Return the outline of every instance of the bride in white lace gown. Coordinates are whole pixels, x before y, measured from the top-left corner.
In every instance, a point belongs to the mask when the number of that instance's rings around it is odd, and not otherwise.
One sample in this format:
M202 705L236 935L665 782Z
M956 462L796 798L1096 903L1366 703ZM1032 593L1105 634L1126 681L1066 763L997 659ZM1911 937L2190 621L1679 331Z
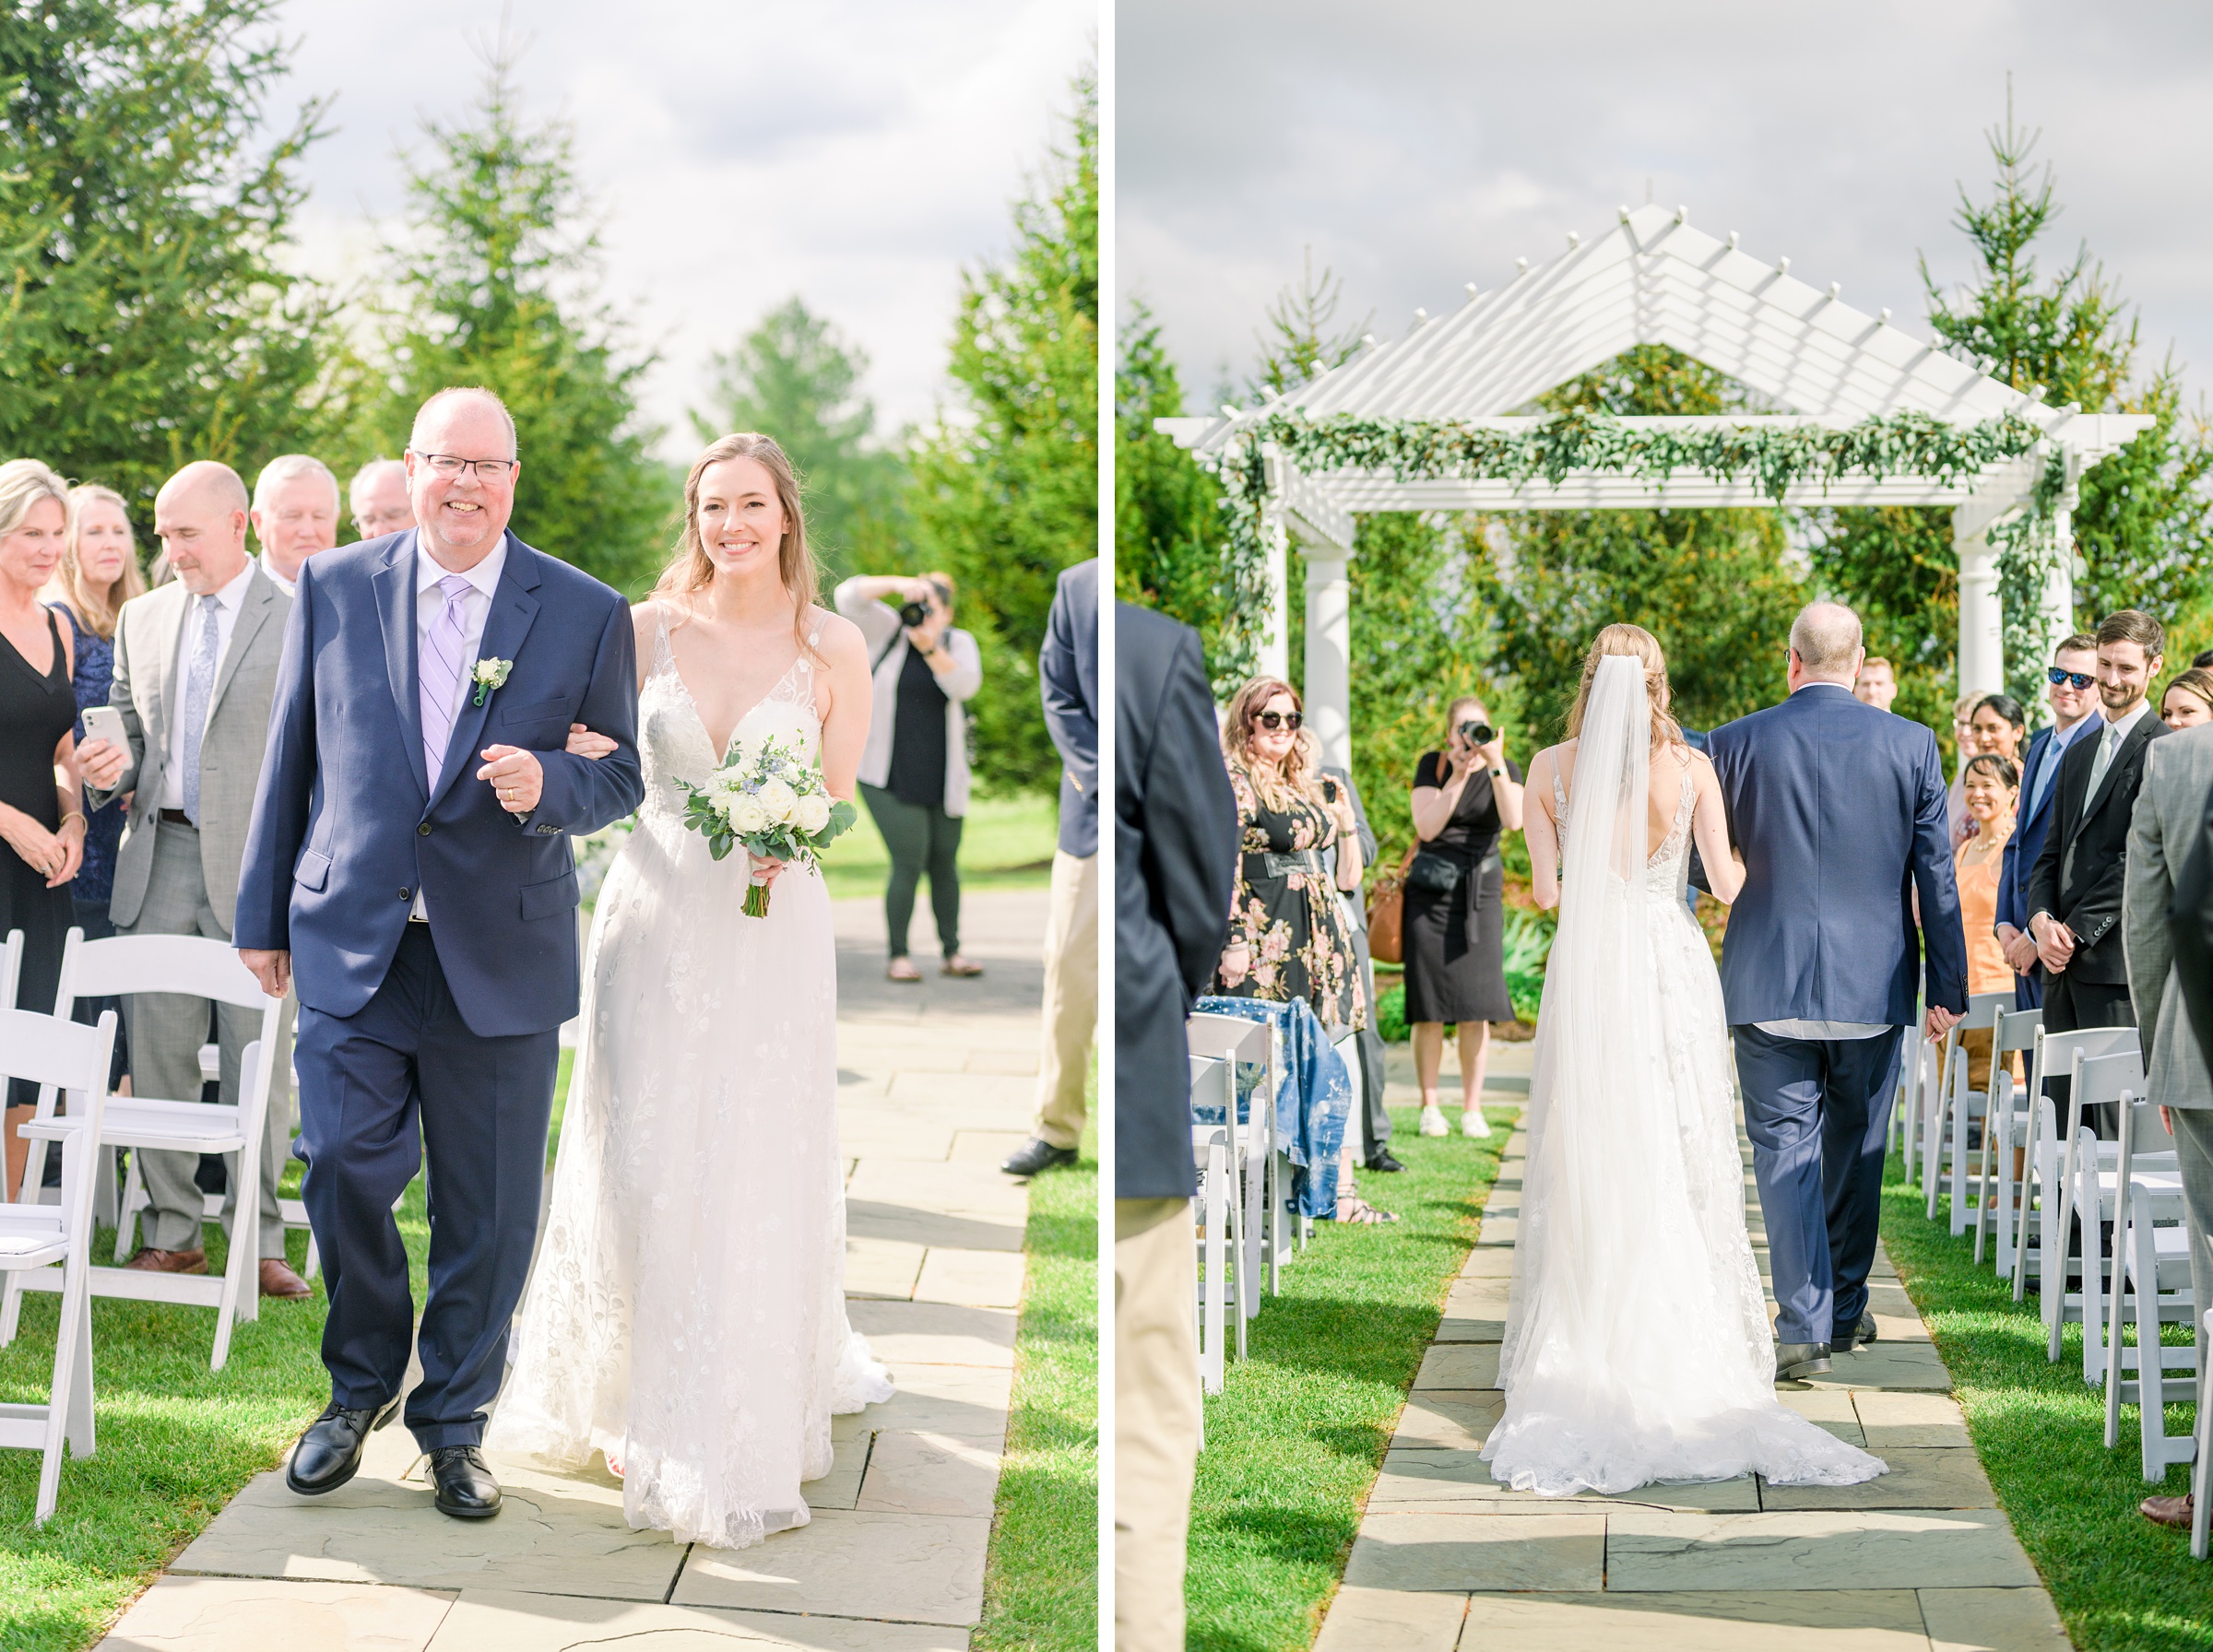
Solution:
M1500 1375L1507 1404L1483 1451L1496 1480L1535 1493L1623 1493L1650 1482L1721 1480L1755 1470L1781 1483L1854 1484L1886 1471L1886 1465L1778 1403L1766 1302L1748 1238L1734 1111L1734 1064L1716 964L1684 897L1693 832L1717 897L1731 900L1742 884L1710 765L1686 746L1668 711L1666 671L1657 641L1639 627L1610 625L1593 644L1565 743L1539 754L1530 767L1526 827L1537 901L1561 905L1538 1021L1528 1123L1529 1149Z
M848 1325L842 1291L845 1219L835 1114L835 957L827 892L819 874L802 866L769 867L773 895L764 919L741 914L750 867L743 851L716 863L704 838L684 827L681 780L701 783L736 739L775 736L820 757L830 791L850 798L870 711L865 646L852 623L793 596L816 588L790 466L768 438L734 435L710 446L690 473L684 551L636 617L642 676L638 733L647 792L635 826L601 888L585 967L582 1027L540 1250L518 1319L514 1365L485 1444L577 1467L597 1448L623 1477L628 1523L721 1547L743 1547L810 1518L800 1485L831 1469L831 1415L890 1398L892 1383Z

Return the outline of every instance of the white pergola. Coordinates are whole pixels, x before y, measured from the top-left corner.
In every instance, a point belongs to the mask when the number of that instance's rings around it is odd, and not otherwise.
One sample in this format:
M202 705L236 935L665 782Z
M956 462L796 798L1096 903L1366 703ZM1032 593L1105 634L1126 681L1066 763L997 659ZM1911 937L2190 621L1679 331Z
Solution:
M1230 444L1270 414L1336 415L1519 429L1543 422L1523 413L1540 395L1639 344L1666 345L1737 380L1778 411L1699 418L1623 419L1627 427L1849 426L1912 410L1962 427L2013 415L2043 432L2039 449L1952 481L1906 475L1847 475L1792 489L1783 506L1951 505L1959 566L1959 681L1995 688L2006 681L1996 559L1987 530L2025 507L2052 452L2064 459L2065 482L2056 523L2059 553L2041 604L2053 640L2072 630L2073 548L2069 519L2081 473L2155 422L2148 415L2086 414L2007 387L1891 325L1889 309L1870 316L1791 275L1788 257L1769 264L1689 225L1687 209L1621 208L1615 227L1590 242L1571 234L1568 252L1538 269L1522 260L1508 286L1484 293L1470 282L1465 301L1449 316L1416 312L1412 329L1257 408L1154 422L1203 464L1218 464ZM1348 565L1356 513L1773 506L1755 479L1682 470L1663 480L1605 471L1574 470L1559 480L1399 479L1387 471L1302 472L1272 446L1263 449L1269 487L1262 509L1271 594L1259 655L1262 670L1284 675L1289 660L1285 621L1289 545L1296 540L1306 557L1305 683L1309 719L1331 761L1350 764Z

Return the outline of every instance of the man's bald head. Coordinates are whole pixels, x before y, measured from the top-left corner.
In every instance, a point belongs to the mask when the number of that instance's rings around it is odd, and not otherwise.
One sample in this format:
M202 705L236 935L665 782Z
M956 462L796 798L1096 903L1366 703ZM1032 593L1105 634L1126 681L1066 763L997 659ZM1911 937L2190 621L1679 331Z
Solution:
M205 460L188 463L163 484L157 500L172 497L180 501L206 492L207 502L219 510L234 510L243 513L250 511L250 495L240 474L220 461Z
M1852 687L1861 662L1863 635L1860 619L1850 608L1839 603L1823 601L1806 605L1796 617L1790 631L1793 688L1802 681L1823 681Z
M247 562L246 539L250 503L244 482L231 467L216 461L200 461L185 466L164 484L155 499L155 529L172 570L195 596L206 596L220 590L244 570Z

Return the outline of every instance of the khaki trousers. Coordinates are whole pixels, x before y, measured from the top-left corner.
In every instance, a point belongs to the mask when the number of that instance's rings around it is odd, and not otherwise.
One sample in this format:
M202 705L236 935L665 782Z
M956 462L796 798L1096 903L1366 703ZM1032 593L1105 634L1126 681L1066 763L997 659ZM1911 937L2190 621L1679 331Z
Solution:
M1180 1652L1185 1643L1184 1587L1190 1500L1201 1431L1201 1407L1193 1305L1195 1297L1194 1226L1188 1198L1116 1200L1116 1472L1115 1497L1116 1652Z
M1051 878L1051 898L1045 948L1046 972L1035 1136L1058 1149L1078 1148L1086 1119L1085 1092L1089 1056L1097 1016L1099 926L1097 858L1056 852Z

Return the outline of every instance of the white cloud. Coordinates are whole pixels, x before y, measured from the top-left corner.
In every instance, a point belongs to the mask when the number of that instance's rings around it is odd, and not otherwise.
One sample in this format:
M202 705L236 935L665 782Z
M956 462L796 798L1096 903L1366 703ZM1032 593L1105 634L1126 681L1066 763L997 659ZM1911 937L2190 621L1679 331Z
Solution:
M1298 275L1303 247L1344 277L1351 320L1374 308L1379 336L1402 333L1414 308L1457 304L1464 282L1501 283L1519 254L1542 262L1563 249L1567 231L1603 231L1621 203L1686 204L1703 228L1741 230L1747 251L1793 257L1793 272L1820 286L1836 279L1857 307L1925 314L1917 254L1947 284L1970 274L1970 249L1954 223L1960 184L1980 200L1993 174L1982 131L2002 119L2010 66L2020 123L2044 132L2037 158L2055 165L2064 213L2043 247L2048 270L2088 243L2141 313L2148 365L2174 345L2193 388L2213 384L2213 225L2199 135L2213 91L2213 10L2174 4L2088 9L2040 0L1884 0L1852 8L1595 0L1324 5L1316 0L1121 0L1118 13L1119 261L1124 291L1148 301L1194 392L1211 392L1225 360L1241 375L1252 358L1252 327L1277 289Z
M528 113L571 122L581 178L605 214L605 290L664 358L645 390L647 414L669 427L672 457L692 449L684 412L704 396L710 354L728 348L764 313L796 292L867 350L882 428L926 419L945 393L944 366L960 270L1004 248L1010 206L1056 136L1071 77L1087 63L1097 21L1093 0L931 0L928 6L833 0L799 6L705 5L696 0L629 0L622 6L537 0L514 11L527 48L517 76ZM280 21L298 46L281 104L334 92L333 136L311 148L303 167L314 192L299 220L302 261L320 274L358 280L373 271L379 222L394 222L406 203L397 150L420 144L420 118L462 119L483 77L477 48L498 33L499 0L290 0Z

